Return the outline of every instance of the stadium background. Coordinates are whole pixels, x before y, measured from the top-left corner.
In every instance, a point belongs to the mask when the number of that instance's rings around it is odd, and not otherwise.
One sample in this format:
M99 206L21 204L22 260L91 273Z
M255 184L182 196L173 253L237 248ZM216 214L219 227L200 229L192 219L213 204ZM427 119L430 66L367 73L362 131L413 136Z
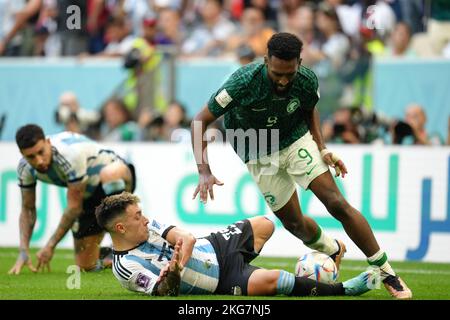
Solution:
M340 154L349 169L349 176L336 181L349 201L366 216L382 246L393 260L401 261L412 260L450 263L450 149L448 140L450 108L450 61L444 50L434 55L421 52L412 57L396 57L371 53L368 89L365 97L354 97L350 103L325 106L325 120L334 121L333 113L340 108L355 105L369 115L376 114L391 125L404 117L406 107L413 102L422 105L427 115L426 130L430 136L429 145L390 145L389 131L385 130L383 137L366 143L346 144L338 139L329 139L328 148ZM63 56L31 57L4 56L0 60L0 196L0 247L17 247L19 243L18 220L20 209L20 193L16 179L16 167L20 155L13 141L15 132L19 126L31 122L40 124L49 135L64 130L66 124L55 120L55 113L60 109L59 99L64 92L73 91L79 102L79 110L100 111L109 98L119 96L130 77L130 69L124 68L125 53L116 57ZM137 193L141 198L145 212L193 231L197 235L204 235L233 221L254 215L268 214L269 210L241 162L229 146L216 143L210 149L212 170L226 184L216 190L216 200L204 206L190 199L197 180L195 164L185 131L181 131L180 141L137 138L118 140L99 139L136 165L139 179ZM243 53L239 50L219 56L209 55L190 57L168 47L158 45L152 56L161 58L153 72L160 76L150 84L151 91L161 93L162 101L152 100L162 117L173 99L179 102L186 108L186 119L192 117L220 85L239 65L238 57ZM65 190L39 183L37 197L38 218L31 245L38 248L45 243L56 226L65 204ZM318 221L331 235L343 239L348 246L348 259L365 259L361 253L310 192L299 192L303 210ZM278 222L277 232L263 250L263 255L270 256L296 257L308 250L298 240L286 232ZM58 248L72 248L71 235L67 235ZM223 7L223 11L233 23L239 24L239 20ZM387 2L396 13L401 0ZM369 125L381 130L384 123L372 121ZM389 48L389 37L383 33L384 48ZM144 18L144 23L152 24L153 18ZM271 6L276 7L278 1L267 1ZM342 84L328 89L345 88ZM347 87L354 88L357 84L353 82ZM320 93L327 95L327 86ZM150 124L159 128L160 122ZM430 31L425 27L421 31L426 33ZM353 5L359 1L347 1ZM428 6L433 1L424 1Z

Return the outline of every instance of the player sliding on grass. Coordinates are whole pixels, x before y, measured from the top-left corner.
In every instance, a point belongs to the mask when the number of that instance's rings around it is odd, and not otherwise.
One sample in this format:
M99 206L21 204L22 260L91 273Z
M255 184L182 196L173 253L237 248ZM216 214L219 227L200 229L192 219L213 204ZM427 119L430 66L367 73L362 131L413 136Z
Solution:
M319 99L318 79L312 71L301 65L300 53L302 48L302 42L294 35L287 33L277 33L268 41L268 54L263 63L252 63L237 70L210 99L207 105L197 114L192 123L192 142L199 173L199 183L194 194L194 199L199 193L201 202L207 202L208 195L214 200L213 185L223 185L211 172L206 152L207 142L204 138L207 127L219 117L225 115L224 123L227 130L227 140L231 142L235 150L247 166L270 208L282 222L285 228L302 241L309 248L323 252L331 256L338 267L345 251L344 244L331 238L323 232L314 220L302 214L296 190L296 184L313 192L325 206L329 213L342 223L345 231L366 256L369 264L381 267L384 285L392 296L401 299L412 298L412 292L396 274L390 265L385 252L381 250L366 219L343 198L330 172L329 166L334 168L337 176L347 174L347 169L342 160L334 153L326 149L320 131L319 111L315 107Z
M135 177L133 165L127 163L112 151L103 148L93 141L84 136L68 132L64 132L46 138L42 129L38 126L32 124L21 127L16 134L16 142L23 156L18 165L18 175L22 198L22 208L20 216L20 252L16 262L9 272L11 274L19 274L24 265L35 271L47 267L50 271L50 263L56 246L71 228L74 240L76 264L85 271L97 270L111 263L111 258L100 259L100 245L105 232L97 225L94 212L96 207L106 195L120 193L125 190L133 191L135 186ZM56 230L46 244L37 254L38 263L36 269L33 265L29 252L30 240L36 220L36 186L37 180L60 186L67 187L67 206Z
M203 238L196 239L191 233L174 226L169 226L152 219L149 221L143 214L138 204L139 198L125 191L123 194L106 197L96 209L97 222L110 233L113 243L113 273L124 288L151 295L206 294L241 295L257 296L282 294L292 296L307 296L311 295L324 296L360 295L370 290L378 274L374 268L350 280L332 285L320 283L307 278L296 277L291 273L281 270L268 270L256 267L249 264L259 253L274 231L274 223L265 217L256 217L236 222L225 229Z

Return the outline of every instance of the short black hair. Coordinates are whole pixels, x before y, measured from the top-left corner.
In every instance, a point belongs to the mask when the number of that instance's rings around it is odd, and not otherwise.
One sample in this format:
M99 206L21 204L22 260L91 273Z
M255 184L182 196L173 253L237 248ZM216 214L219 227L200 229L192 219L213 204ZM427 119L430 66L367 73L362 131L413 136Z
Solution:
M35 124L28 124L19 128L16 133L16 142L19 149L26 149L34 146L37 142L41 140L45 140L45 135L42 128Z
M140 201L138 197L128 192L123 192L120 194L109 196L103 199L100 205L96 207L95 214L98 225L104 229L108 231L113 231L108 225L113 219L125 213L126 209L129 205L133 205L139 203Z
M281 32L273 35L268 42L268 57L274 56L280 59L285 60L299 59L303 44L299 38L293 34L285 32Z

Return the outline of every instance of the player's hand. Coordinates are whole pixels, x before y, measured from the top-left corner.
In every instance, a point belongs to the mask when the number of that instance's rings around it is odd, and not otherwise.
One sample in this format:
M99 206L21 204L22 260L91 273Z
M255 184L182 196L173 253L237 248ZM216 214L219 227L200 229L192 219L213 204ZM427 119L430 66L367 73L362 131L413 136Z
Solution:
M193 195L193 196L192 200L196 198L197 194L200 194L200 201L204 203L206 203L208 198L208 192L212 201L213 199L214 201L214 197L213 186L216 184L222 187L223 183L218 180L215 176L210 173L206 174L200 174L199 177L199 183Z
M52 258L54 253L54 249L52 247L46 246L40 250L36 255L38 259L37 270L38 271L42 270L43 272L47 267L47 271L51 272L50 271L50 262Z
M13 275L19 275L21 271L24 266L28 267L32 272L37 272L37 269L33 266L31 258L29 256L29 252L24 250L21 250L17 259L14 266L9 270L8 274Z
M325 163L335 169L335 176L337 177L341 175L342 174L343 179L348 172L346 167L342 160L334 153L326 149L322 149L321 154L322 158Z
M159 277L157 281L158 282L160 282L163 278L167 276L169 272L174 272L181 271L181 267L179 263L180 261L180 254L182 243L182 239L179 239L176 243L174 249L171 260L170 261L165 267L161 269Z
M160 275L157 281L155 295L162 296L177 296L179 293L181 278L181 267L179 263L180 259L180 252L182 244L182 240L180 238L176 243L172 257L169 263L161 270Z

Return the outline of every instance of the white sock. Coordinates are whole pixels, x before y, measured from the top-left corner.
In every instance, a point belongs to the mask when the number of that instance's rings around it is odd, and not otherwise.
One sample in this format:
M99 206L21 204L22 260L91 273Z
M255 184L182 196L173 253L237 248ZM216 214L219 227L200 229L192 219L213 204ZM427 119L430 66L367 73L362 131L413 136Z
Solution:
M395 272L389 264L387 256L385 252L381 250L379 250L379 251L370 257L367 258L369 265L377 266L382 270L381 275L383 281L387 276L391 275L395 276L396 274Z
M318 231L315 237L309 242L304 242L305 245L310 248L326 254L331 256L339 250L339 247L336 241L332 238L325 234L320 227L318 227Z

